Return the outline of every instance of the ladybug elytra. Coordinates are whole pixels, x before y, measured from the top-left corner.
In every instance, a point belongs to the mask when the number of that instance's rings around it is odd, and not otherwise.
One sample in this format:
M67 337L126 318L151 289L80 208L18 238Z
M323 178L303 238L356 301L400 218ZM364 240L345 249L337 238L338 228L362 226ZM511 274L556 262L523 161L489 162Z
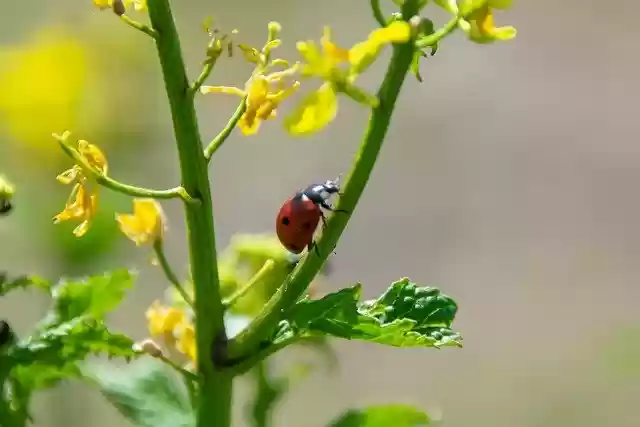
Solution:
M326 201L334 194L339 193L340 189L336 181L329 180L322 184L313 184L304 189L297 192L282 205L277 217L276 228L277 236L285 248L295 254L299 254L306 248L310 249L314 247L313 236L321 218L324 224L326 220L322 209L334 212L346 212L342 210L336 210Z

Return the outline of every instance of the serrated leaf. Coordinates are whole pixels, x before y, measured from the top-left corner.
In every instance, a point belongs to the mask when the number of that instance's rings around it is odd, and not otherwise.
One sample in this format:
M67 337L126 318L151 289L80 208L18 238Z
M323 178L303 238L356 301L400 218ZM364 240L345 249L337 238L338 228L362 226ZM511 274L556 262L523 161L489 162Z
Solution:
M457 305L453 299L441 293L439 289L431 287L419 287L405 278L396 282L378 299L363 302L359 302L360 285L340 290L317 300L306 299L298 302L288 315L286 320L281 323L274 339L274 343L278 343L294 335L305 336L327 335L342 338L363 340L398 347L428 347L461 346L461 336L450 328L457 311Z
M396 404L391 405L375 406L363 409L356 409L348 411L335 421L330 424L329 427L411 427L426 426L430 424L430 419L427 414L411 406Z
M116 370L112 367L93 365L87 365L83 370L84 376L97 386L105 397L128 419L137 426L146 427L190 427L195 426L195 419L185 391L181 383L176 380L174 373L163 364L154 359L146 358L131 364L125 369Z
M51 287L49 282L37 276L22 276L10 279L6 272L0 272L0 296L3 296L13 290L22 289L33 287L43 290L47 293L51 293Z
M134 357L138 355L133 349L133 341L125 335L111 333L102 323L94 319L77 318L41 332L15 344L7 352L7 359L12 367L11 377L19 381L22 386L28 389L46 388L55 385L59 380L79 376L77 363L92 354L105 354L109 356Z
M90 277L85 280L63 281L53 287L52 294L54 299L55 323L65 322L78 317L87 315L97 319L103 319L105 315L117 307L121 302L125 295L126 290L132 287L134 277L127 269L120 269L112 272Z

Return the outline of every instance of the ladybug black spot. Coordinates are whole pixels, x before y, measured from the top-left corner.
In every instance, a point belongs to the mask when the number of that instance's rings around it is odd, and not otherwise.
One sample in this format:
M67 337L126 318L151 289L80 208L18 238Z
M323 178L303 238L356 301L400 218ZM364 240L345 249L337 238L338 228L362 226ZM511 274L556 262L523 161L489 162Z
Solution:
M302 224L302 226L305 230L309 230L311 228L311 224L308 222L306 222Z
M285 225L289 225L290 223L290 221L288 217L284 217L281 221L282 224Z

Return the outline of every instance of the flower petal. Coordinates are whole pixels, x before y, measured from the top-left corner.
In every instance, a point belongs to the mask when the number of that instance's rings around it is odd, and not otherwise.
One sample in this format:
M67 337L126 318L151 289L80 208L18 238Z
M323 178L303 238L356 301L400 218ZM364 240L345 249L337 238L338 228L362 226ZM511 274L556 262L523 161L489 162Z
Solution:
M235 87L217 86L201 86L200 90L202 94L213 93L220 93L241 96L239 97L243 97L246 95L244 91L240 89Z
M306 135L314 133L320 130L330 123L335 118L337 111L337 96L331 83L326 82L319 89L308 95L289 117L285 118L285 127L290 134L295 135Z

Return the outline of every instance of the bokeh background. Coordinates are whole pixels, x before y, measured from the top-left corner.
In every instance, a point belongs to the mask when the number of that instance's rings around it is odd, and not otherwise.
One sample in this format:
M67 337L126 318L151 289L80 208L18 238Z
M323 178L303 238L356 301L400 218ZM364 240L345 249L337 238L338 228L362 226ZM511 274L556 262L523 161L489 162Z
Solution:
M640 65L636 57L638 3L630 0L608 3L594 0L516 1L514 9L495 18L520 30L516 41L490 46L473 45L460 34L446 39L437 55L422 62L423 85L410 78L401 96L382 155L365 194L332 260L332 274L322 282L326 292L361 281L366 297L374 297L400 276L440 287L459 302L460 310L454 326L466 336L464 349L401 350L357 342L331 342L341 361L336 372L321 367L297 385L278 408L276 426L322 426L346 407L401 401L423 407L452 427L638 426L640 386L640 234L637 184L640 180L639 121L637 117ZM107 191L94 226L84 239L72 238L72 225L52 226L51 219L63 206L69 190L54 180L69 164L49 134L69 128L79 137L100 145L108 155L111 174L123 181L160 188L176 185L179 175L168 110L152 43L107 12L98 12L89 0L3 2L0 18L0 170L9 175L18 188L15 213L0 222L0 270L37 273L49 277L84 275L124 265L140 269L139 283L110 323L140 339L146 335L144 311L166 288L160 272L148 264L150 253L137 249L117 233L113 213L131 208L126 198ZM291 192L311 182L334 177L348 169L366 123L366 109L343 98L338 119L323 133L302 140L287 136L278 120L265 124L257 136L245 137L235 131L211 165L218 241L222 250L234 234L272 232L277 209ZM283 25L281 57L296 59L295 41L319 37L324 24L332 25L336 39L345 46L364 38L375 25L365 1L241 0L233 1L173 1L191 76L198 75L207 40L200 23L212 13L220 30L240 29L238 40L261 47L270 19ZM71 383L38 396L35 414L38 426L128 426L94 389ZM0 314L24 333L44 312L48 302L33 294L18 294L0 302ZM236 107L236 98L212 94L197 101L204 140L216 134ZM178 201L163 204L170 220L168 255L183 275L186 271L185 230ZM242 86L252 69L239 57L220 61L209 83ZM236 389L238 426L243 426L243 403L251 390L242 380ZM384 71L384 59L360 80L365 87L375 88ZM433 16L442 24L444 16L436 11ZM286 365L289 352L278 357Z

